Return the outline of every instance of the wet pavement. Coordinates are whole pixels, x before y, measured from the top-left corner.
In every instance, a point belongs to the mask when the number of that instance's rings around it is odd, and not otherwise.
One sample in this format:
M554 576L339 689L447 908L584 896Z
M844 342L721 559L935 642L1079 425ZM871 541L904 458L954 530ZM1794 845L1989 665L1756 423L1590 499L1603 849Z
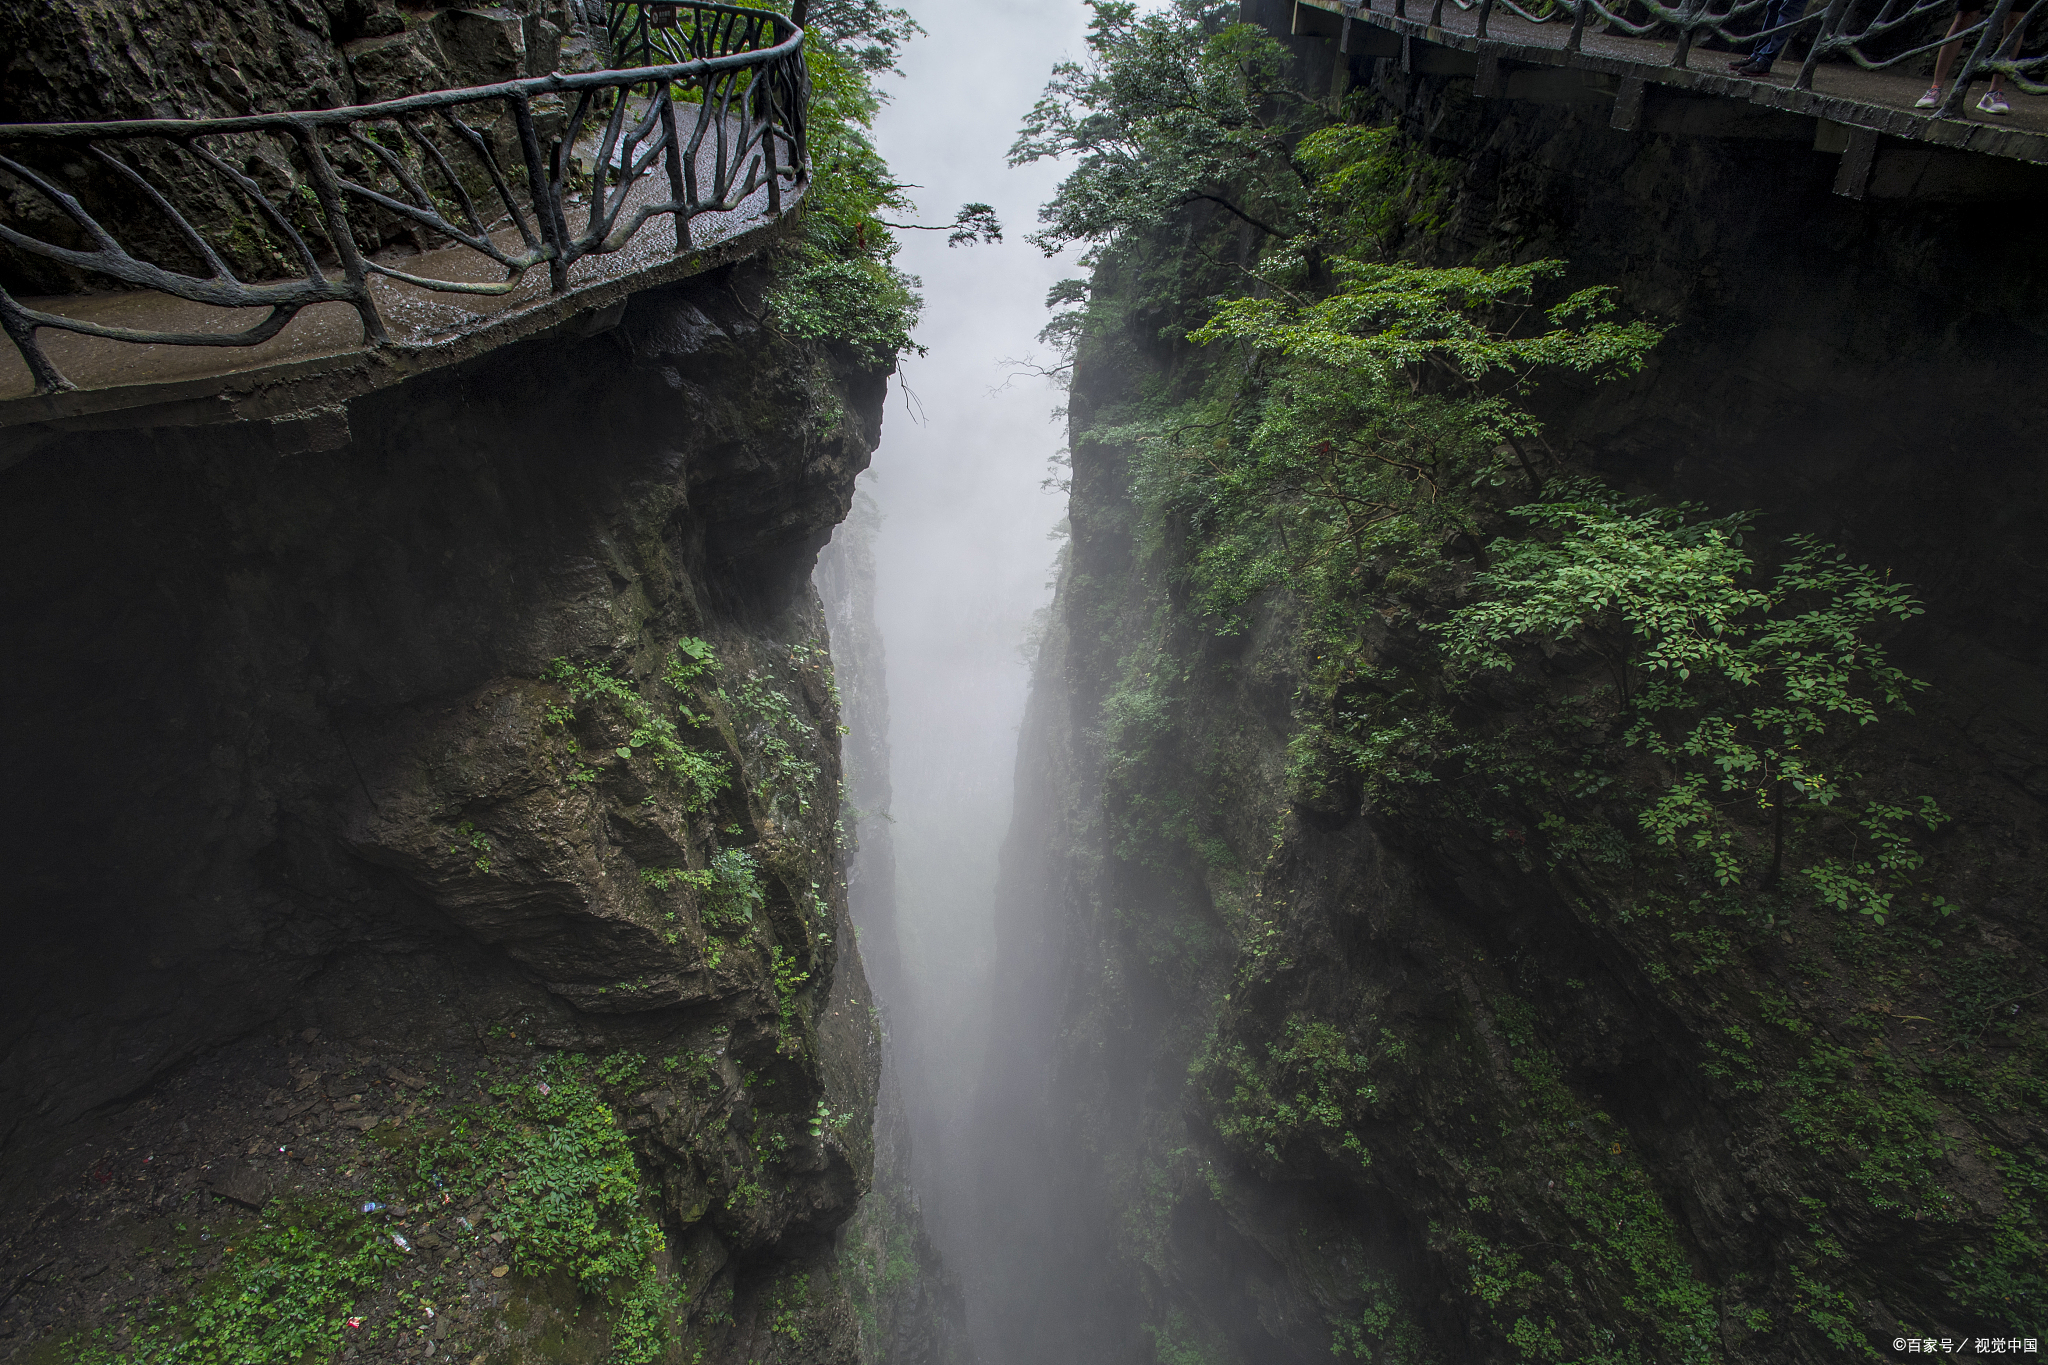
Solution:
M690 222L691 252L678 253L673 216L652 217L618 252L584 257L571 266L569 293L553 295L545 265L529 268L510 293L493 296L438 292L385 277L373 277L370 287L394 350L407 353L408 369L433 368L440 352L459 360L589 307L603 308L628 293L751 253L774 226L765 185L729 212L700 214ZM248 347L144 345L45 328L38 335L49 360L83 393L34 398L30 371L14 347L0 342L0 428L153 402L169 393L188 398L214 384L244 389L271 376L304 380L310 373L353 365L370 355L355 308L343 302L306 307L273 339ZM159 331L233 333L266 316L268 309L228 309L188 302L148 290L20 299L24 306L104 326ZM499 283L505 271L480 252L455 244L431 251L386 250L369 259L406 274L458 282ZM629 222L639 206L668 199L667 177L657 168L634 183L618 222ZM566 213L572 233L588 222L588 199L571 199ZM524 245L508 220L492 236L497 245L516 253ZM700 160L700 183L711 183L715 152L708 144ZM801 200L802 187L783 185L784 216Z

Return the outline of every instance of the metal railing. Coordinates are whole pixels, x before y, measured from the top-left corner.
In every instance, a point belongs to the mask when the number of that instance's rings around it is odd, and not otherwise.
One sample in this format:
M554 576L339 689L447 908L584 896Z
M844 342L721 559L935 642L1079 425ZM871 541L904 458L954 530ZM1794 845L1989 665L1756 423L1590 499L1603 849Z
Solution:
M1528 6L1515 0L1433 0L1429 23L1440 27L1446 3L1462 11L1477 10L1476 37L1486 39L1489 19L1498 7L1534 24L1563 23L1571 25L1563 50L1579 52L1588 20L1606 25L1609 32L1631 37L1676 37L1670 65L1685 69L1693 44L1708 34L1740 46L1768 36L1810 34L1813 41L1792 88L1810 91L1818 62L1840 56L1867 70L1883 70L1951 43L1962 45L1964 56L1932 117L1958 117L1970 82L1996 72L2029 94L2048 93L2048 53L2022 58L2019 51L2034 22L2048 7L2048 0L2035 0L2006 34L2014 0L1996 0L1976 23L1896 52L1874 52L1871 45L1911 25L1957 11L1957 0L1831 0L1796 19L1767 28L1735 32L1734 23L1762 13L1770 0L1686 0L1675 8L1654 0L1623 0L1613 9L1601 0L1536 0ZM1391 0L1395 17L1407 18L1408 0ZM1640 10L1647 18L1633 21L1619 11ZM1347 16L1368 9L1369 5L1344 5Z
M46 328L138 344L247 347L275 338L304 307L336 301L355 307L366 346L388 341L369 283L377 275L429 290L470 295L508 295L532 267L546 264L553 293L566 292L573 263L619 250L655 217L673 217L675 253L692 251L692 219L736 210L764 187L769 216L781 213L785 183L807 177L805 129L809 92L800 28L775 13L694 0L643 0L606 9L607 69L432 92L365 106L220 118L0 125L0 242L13 249L15 269L41 269L78 291L111 283L223 308L270 310L255 325L233 332L155 332L108 326L27 307L0 288L0 326L22 354L40 395L74 388L48 359L36 334ZM502 279L460 280L414 274L372 254L406 239L419 254L452 246ZM129 246L103 224L118 215ZM640 186L658 167L666 185Z

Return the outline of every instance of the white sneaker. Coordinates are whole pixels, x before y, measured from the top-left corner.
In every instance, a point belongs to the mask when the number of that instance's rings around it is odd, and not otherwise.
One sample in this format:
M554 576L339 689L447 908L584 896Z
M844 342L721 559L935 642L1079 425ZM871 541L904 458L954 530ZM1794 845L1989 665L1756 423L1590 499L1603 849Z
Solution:
M1990 90L1981 98L1976 107L1979 111L1994 115L2007 115L2010 111L2009 105L2000 91Z
M1915 104L1915 109L1928 109L1937 107L1942 101L1944 93L1942 87L1936 86L1930 88Z

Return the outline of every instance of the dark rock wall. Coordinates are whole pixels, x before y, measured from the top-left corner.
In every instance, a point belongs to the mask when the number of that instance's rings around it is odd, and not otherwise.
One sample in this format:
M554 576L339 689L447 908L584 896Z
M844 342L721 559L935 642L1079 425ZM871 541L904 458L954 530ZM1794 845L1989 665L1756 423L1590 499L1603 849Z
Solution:
M826 1244L867 1186L879 1045L847 913L837 845L838 718L820 604L807 580L878 436L885 375L756 326L765 268L746 265L632 299L618 328L592 338L539 340L354 404L345 447L281 460L236 427L74 434L4 471L5 619L16 687L0 736L9 763L0 826L7 876L0 917L0 1203L36 1200L67 1149L182 1066L241 1035L290 1027L397 1049L477 1048L506 1035L568 1049L648 1048L729 1036L733 1060L770 1080L764 1101L804 1119L823 1101L841 1125L769 1197L727 1206L736 1170L655 1093L637 1123L676 1235L712 1236L737 1263L768 1270ZM721 670L682 700L701 714L686 742L726 765L733 781L706 810L692 812L615 711L569 708L551 661L599 665L652 698L681 638L709 641ZM764 874L763 935L809 973L784 1021L766 950L714 953L688 891L650 884L640 873L702 866L716 847L745 848ZM804 1359L851 1359L815 1336Z
M1627 307L1671 325L1640 382L1552 398L1553 440L1604 469L1619 483L1724 506L1763 508L1768 533L1814 533L1913 582L1928 599L1931 635L1907 642L1916 666L1945 672L1943 694L1968 713L1986 763L2036 797L2048 796L2048 734L2039 702L2048 581L2034 552L2048 479L2041 433L2048 424L2048 398L2023 378L2048 355L2048 275L2037 267L2025 207L1910 201L1852 201L1831 193L1836 157L1783 141L1666 137L1613 131L1599 108L1559 109L1472 99L1470 81L1405 77L1384 60L1357 65L1379 108L1428 150L1456 159L1447 232L1422 252L1436 261L1566 260L1571 285L1614 284Z
M1900 664L1934 684L1915 719L1888 722L1868 761L1898 766L1953 813L1941 874L1968 888L1971 919L1938 951L1922 941L1857 958L1857 936L1803 923L1722 971L1673 979L1658 938L1454 831L1399 827L1357 808L1295 805L1285 776L1302 660L1287 601L1269 602L1242 637L1211 636L1177 588L1178 546L1141 547L1128 449L1093 438L1074 443L1072 543L1021 742L1017 810L1001 886L995 1039L975 1122L987 1222L1013 1230L1003 1263L968 1267L980 1337L996 1362L1507 1361L1584 1359L1823 1361L1890 1355L1894 1335L2010 1336L2048 1304L1986 1293L1979 1251L2026 1221L2026 1177L1988 1173L2001 1153L2048 1151L2038 1091L1978 1095L1929 1080L1938 1129L1939 1218L1872 1205L1854 1172L1862 1154L1801 1144L1780 1123L1800 1042L1774 1033L1754 1088L1716 1074L1713 1044L1776 990L1814 1009L1841 1046L1927 1074L1959 1045L1897 1016L1957 1017L1942 993L1962 962L2010 980L2012 1030L1981 1066L2039 1070L2044 808L2043 508L2042 287L2023 213L1938 203L1850 202L1829 194L1834 160L1796 144L1616 133L1605 112L1476 101L1466 80L1402 77L1390 62L1335 69L1325 45L1304 43L1301 89L1321 98L1359 82L1417 149L1454 160L1445 236L1404 250L1437 263L1565 258L1575 286L1604 283L1673 330L1638 382L1548 398L1551 443L1629 490L1762 511L1767 534L1815 533L1917 585L1929 612L1893 644ZM1364 1151L1285 1145L1271 1161L1222 1130L1245 1115L1222 1063L1295 1045L1288 1023L1329 1020L1372 1069ZM1158 314L1135 310L1132 323L1083 340L1070 410L1076 434L1177 388L1189 352L1160 338ZM1585 1223L1574 1168L1529 1137L1530 1047L1555 1058L1587 1135L1584 1161L1651 1195L1608 1226ZM1708 1330L1662 1337L1629 1283L1586 1270L1637 1236L1670 1249L1671 1282L1705 1285ZM1145 764L1106 751L1103 700L1135 677L1157 679L1172 708ZM1143 271L1172 275L1178 232L1098 271L1096 298L1136 299ZM1184 841L1134 838L1164 804L1186 817ZM1284 34L1285 5L1246 7Z
M488 84L561 69L565 39L575 55L588 48L589 34L576 0L512 0L502 5L393 4L388 0L262 0L253 4L195 4L150 0L122 5L43 0L8 0L0 18L0 122L200 117L340 107L442 88Z

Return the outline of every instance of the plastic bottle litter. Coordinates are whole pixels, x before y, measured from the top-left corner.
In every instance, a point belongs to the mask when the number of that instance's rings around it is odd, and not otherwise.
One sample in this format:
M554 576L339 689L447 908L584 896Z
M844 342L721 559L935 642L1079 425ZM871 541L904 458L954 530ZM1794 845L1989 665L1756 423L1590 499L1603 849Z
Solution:
M385 1206L375 1201L367 1201L361 1206L361 1211L366 1214L381 1211Z
M410 1243L402 1236L393 1232L391 1235L392 1242L402 1251L410 1251Z

